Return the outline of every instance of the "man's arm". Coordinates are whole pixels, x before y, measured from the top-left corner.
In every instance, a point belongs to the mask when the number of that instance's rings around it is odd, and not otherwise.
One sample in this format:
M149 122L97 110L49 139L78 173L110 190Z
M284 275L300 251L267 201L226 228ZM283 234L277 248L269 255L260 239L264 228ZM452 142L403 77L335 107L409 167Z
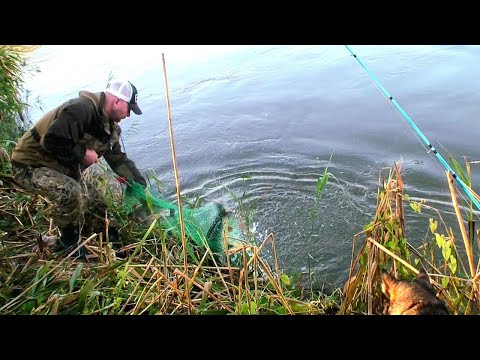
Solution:
M145 187L147 186L145 178L141 175L134 162L127 157L126 154L121 151L121 147L118 142L113 145L111 150L107 151L103 156L109 165L116 174L128 180L132 180L143 185Z
M85 146L78 142L84 135L85 130L93 115L91 111L85 104L79 103L74 103L63 108L56 119L49 128L43 137L41 143L46 150L63 163L81 163L85 156L86 150Z

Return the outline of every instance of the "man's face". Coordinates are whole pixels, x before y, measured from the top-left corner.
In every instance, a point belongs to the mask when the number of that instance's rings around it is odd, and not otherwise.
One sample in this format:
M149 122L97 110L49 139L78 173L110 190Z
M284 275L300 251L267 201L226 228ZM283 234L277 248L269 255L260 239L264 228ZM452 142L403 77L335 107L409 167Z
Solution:
M112 114L110 115L111 119L117 122L119 122L125 118L130 116L130 109L129 105L126 101L117 98L112 109Z

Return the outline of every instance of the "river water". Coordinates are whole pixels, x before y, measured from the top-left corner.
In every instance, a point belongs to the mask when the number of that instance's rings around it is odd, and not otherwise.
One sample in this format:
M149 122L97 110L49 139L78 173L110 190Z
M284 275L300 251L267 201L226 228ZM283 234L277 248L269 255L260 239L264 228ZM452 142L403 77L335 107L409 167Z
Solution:
M139 103L144 115L132 115L121 123L126 152L142 172L153 171L163 184L165 197L176 202L176 192L169 132L162 53L165 55L176 158L182 194L192 197L201 196L203 202L218 201L232 209L247 210L256 239L261 242L271 232L274 237L280 264L288 272L305 272L310 265L318 281L341 285L348 276L353 238L374 216L377 198L377 185L380 172L402 159L406 193L417 199L425 198L447 216L453 214L448 186L442 164L424 146L407 122L378 89L366 72L344 46L252 46L248 45L224 46L103 46L43 46L34 52L30 61L38 71L26 77L26 87L29 91L30 117L34 121L45 111L78 94L78 90L102 91L111 75L128 78L139 89ZM478 138L480 46L429 46L350 46L425 135L448 161L447 150L462 164L464 155L470 160L479 159ZM428 214L409 214L407 218L407 235L409 242L421 241L428 228ZM315 199L317 181L327 168L332 175L319 200ZM473 164L473 184L478 184L479 172Z

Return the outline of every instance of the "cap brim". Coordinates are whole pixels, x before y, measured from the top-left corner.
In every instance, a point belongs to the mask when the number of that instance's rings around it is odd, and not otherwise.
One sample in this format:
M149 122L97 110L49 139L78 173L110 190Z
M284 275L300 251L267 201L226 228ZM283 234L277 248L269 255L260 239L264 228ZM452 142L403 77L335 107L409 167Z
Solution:
M129 103L129 106L132 111L137 115L141 115L142 113L142 112L138 106L139 105L135 104Z

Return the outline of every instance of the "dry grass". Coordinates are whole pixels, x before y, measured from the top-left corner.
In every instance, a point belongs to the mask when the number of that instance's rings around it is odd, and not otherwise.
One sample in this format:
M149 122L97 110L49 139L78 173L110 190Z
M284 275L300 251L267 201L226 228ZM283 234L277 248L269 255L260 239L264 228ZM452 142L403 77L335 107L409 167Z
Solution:
M310 300L300 299L300 293L287 275L282 273L275 260L272 267L262 255L266 248L272 249L276 241L271 233L258 247L252 245L236 250L243 252L244 266L235 267L219 263L209 251L202 251L192 245L194 256L200 260L197 264L189 257L185 271L181 241L165 234L156 218L148 227L122 219L123 213L115 214L119 220L121 237L124 241L122 248L114 250L108 240L96 234L81 239L91 253L86 261L73 259L71 254L54 254L49 246L40 239L49 240L46 235L56 236L58 229L52 226L51 215L53 204L41 196L33 196L20 189L0 186L0 212L2 220L0 238L0 314L127 314L131 315L148 314L317 314L334 313L339 306L333 298L322 295ZM112 195L113 208L121 209L121 192L114 189Z

